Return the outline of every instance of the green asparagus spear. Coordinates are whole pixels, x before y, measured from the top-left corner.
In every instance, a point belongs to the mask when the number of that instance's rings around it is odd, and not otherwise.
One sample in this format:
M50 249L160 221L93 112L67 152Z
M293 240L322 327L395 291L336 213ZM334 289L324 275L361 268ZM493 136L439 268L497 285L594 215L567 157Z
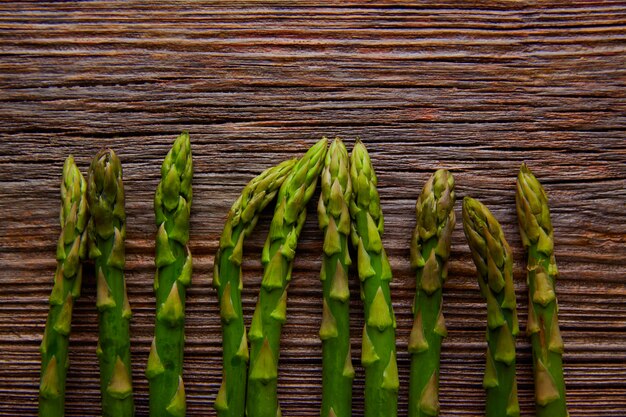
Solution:
M241 265L244 239L252 233L260 214L268 204L274 200L280 187L291 171L297 160L292 159L268 169L250 181L229 211L220 242L220 247L215 257L214 266L213 285L217 288L222 322L223 342L223 380L215 401L214 406L219 417L243 417L245 405L247 365L249 355L247 338L244 324L241 297L242 283Z
M353 370L350 345L348 269L351 261L348 250L348 237L350 233L350 221L349 206L352 196L352 187L349 172L349 159L347 151L342 141L337 137L331 144L326 156L321 178L321 193L318 205L319 226L324 231L323 262L320 276L323 284L323 317L319 335L322 340L323 360L323 388L321 417L351 417L351 411Z
M558 309L555 290L555 281L558 275L554 252L554 240L547 196L542 186L524 163L518 176L516 198L518 216L522 241L528 252L527 278L529 291L529 306L527 326L527 334L531 338L535 384L535 397L537 417L564 417L568 415L566 401L566 395L562 365L563 343L559 329L557 313Z
M82 276L82 263L86 254L86 225L89 216L87 206L86 192L87 184L75 163L73 157L69 156L64 163L61 187L61 202L60 221L62 230L58 241L56 257L57 265L52 292L49 300L50 308L43 338L40 349L42 357L41 380L39 395L39 417L62 417L64 413L66 373L69 365L68 352L68 344L71 325L73 302L80 295Z
M397 400L399 384L396 357L395 334L396 321L391 302L389 283L392 278L392 272L381 239L383 231L383 217L377 187L377 179L365 146L358 140L351 154L350 173L353 189L353 200L350 204L351 224L351 237L353 246L357 248L358 275L361 282L361 297L364 303L365 313L365 325L363 330L362 351L361 360L366 372L365 379L365 417L395 417L397 413Z
M512 275L513 260L511 251L498 222L484 205L478 201L466 196L463 201L463 228L477 269L479 286L487 305L487 341L486 368L482 386L487 390L486 417L516 417L520 415L517 392L517 385L515 373L515 337L519 331L516 309L516 299Z
M176 140L164 160L161 169L161 180L157 187L154 200L155 219L157 227L155 263L157 268L154 284L156 296L156 315L155 334L151 347L146 372L149 381L150 397L150 417L184 417L186 412L185 390L182 376L184 343L184 321L186 288L190 285L192 273L192 257L188 247L190 210L192 202L192 182L193 170L189 134L184 131Z
M102 416L107 417L125 417L134 415L130 361L129 320L131 316L123 270L125 263L125 225L124 192L120 161L112 150L102 150L93 158L88 177L88 204L92 216L88 227L90 240L89 255L95 262L97 286L97 299L96 304L99 311L99 338L97 353L99 358L102 400Z
M306 204L313 195L318 177L321 170L326 152L327 140L323 138L309 150L297 163L279 190L276 207L262 256L264 271L258 303L253 316L250 330L248 334L251 347L248 377L246 411L247 417L275 417L281 415L277 397L277 368L279 356L280 335L286 318L287 286L291 278L291 274L298 238L306 217Z
M447 334L442 307L442 288L447 275L447 262L450 253L451 237L455 224L454 206L455 202L454 179L447 170L438 170L427 182L416 203L416 213L417 223L411 241L411 265L417 272L417 287L413 307L414 321L409 340L408 348L411 355L411 366L409 396L409 417L436 416L440 413L438 396L440 353L442 340Z

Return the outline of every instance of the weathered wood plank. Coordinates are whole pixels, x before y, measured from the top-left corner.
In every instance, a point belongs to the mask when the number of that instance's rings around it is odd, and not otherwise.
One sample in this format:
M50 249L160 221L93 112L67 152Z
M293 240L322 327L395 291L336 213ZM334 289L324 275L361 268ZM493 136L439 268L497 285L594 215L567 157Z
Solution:
M398 325L401 415L406 412L409 360L406 345L411 322L410 305L415 286L407 257L415 200L427 176L439 166L453 170L461 197L469 194L487 203L501 222L515 255L515 276L520 312L527 304L523 256L514 211L514 179L522 160L532 166L550 194L561 278L558 290L570 414L574 416L626 416L626 46L626 9L620 1L514 3L416 2L410 5L348 2L206 5L182 2L158 6L101 1L85 3L0 3L0 208L5 218L0 239L0 416L36 415L39 368L38 347L44 327L58 232L58 185L63 159L72 152L84 173L98 148L112 146L123 161L128 213L127 268L128 291L134 314L132 324L133 374L139 415L147 415L147 382L143 374L153 329L154 300L152 292L154 237L152 199L161 161L175 135L184 128L191 132L196 167L191 243L195 261L194 283L189 291L185 372L189 416L215 415L211 408L221 377L220 329L216 296L208 281L226 210L252 175L283 159L298 155L322 135L345 137L349 147L359 135L369 148L378 173L386 227L384 240L395 275L392 290ZM443 343L441 374L441 403L443 416L482 416L485 311L461 228L456 228L444 306L450 336ZM281 354L279 389L284 416L317 416L321 393L321 344L317 338L321 296L318 278L321 244L313 204L299 245ZM96 355L97 322L93 270L86 268L83 296L76 302L68 379L67 416L97 416L100 411ZM249 321L262 271L259 256L270 217L269 210L246 246L244 308ZM531 357L527 339L518 339L518 377L522 416L533 416ZM357 280L352 276L353 350L356 359L360 353L361 307ZM355 416L362 416L363 369L356 366Z

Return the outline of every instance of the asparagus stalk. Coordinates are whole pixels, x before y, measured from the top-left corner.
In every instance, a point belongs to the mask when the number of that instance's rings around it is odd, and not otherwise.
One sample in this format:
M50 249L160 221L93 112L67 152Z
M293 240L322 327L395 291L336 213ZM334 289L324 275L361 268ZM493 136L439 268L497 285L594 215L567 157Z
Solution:
M321 193L318 205L318 216L320 229L324 231L323 262L320 276L323 284L323 317L319 335L322 340L323 360L323 385L321 417L351 417L351 411L353 370L350 345L348 268L351 262L348 250L348 236L350 232L350 221L349 206L352 196L352 187L349 172L349 159L347 151L342 141L337 137L331 144L326 156L321 178Z
M131 312L127 296L123 270L125 263L125 225L124 192L120 161L112 150L102 150L93 158L88 177L88 204L92 216L88 227L90 239L89 256L94 259L97 283L97 299L96 304L99 311L99 338L97 353L99 358L102 400L102 416L107 417L125 417L134 415L130 361L129 321L131 316Z
M150 401L150 417L184 417L186 412L186 403L183 379L184 323L186 288L190 285L192 273L192 257L188 247L190 210L192 202L192 184L193 169L189 135L184 131L176 140L164 160L161 169L161 180L157 187L154 200L155 219L157 227L155 264L157 268L154 284L156 299L156 315L155 334L151 347L146 372L149 381Z
M214 406L219 417L243 417L245 407L247 364L249 356L248 343L244 324L241 297L242 283L241 265L244 239L252 233L260 214L268 204L273 201L280 187L291 171L297 160L292 159L268 169L250 181L229 211L220 242L220 246L214 260L213 284L217 289L222 322L223 346L223 380L215 401Z
M46 327L40 349L42 357L41 378L39 393L39 417L62 417L64 413L66 373L69 365L68 347L73 305L74 301L80 294L82 278L82 263L86 254L86 225L89 216L86 195L87 184L75 163L73 157L69 156L64 163L61 187L61 200L60 221L62 230L58 242L56 255L57 263L52 292L49 300L50 306Z
M396 321L391 302L389 283L392 278L391 268L381 241L383 230L383 217L377 187L377 179L372 166L370 158L364 145L358 140L351 154L350 173L353 189L353 200L349 207L352 220L351 229L352 245L357 248L358 275L361 282L361 294L365 310L365 323L363 334L361 362L365 368L365 417L395 417L397 413L397 399L399 384L396 357L395 334Z
M442 288L447 275L447 262L450 253L451 237L455 224L454 206L455 202L454 179L447 170L438 170L427 182L416 203L416 212L417 224L414 230L411 242L411 264L417 274L417 287L413 307L414 321L409 340L408 348L411 355L411 364L409 398L409 417L437 416L439 412L438 392L440 355L442 339L447 335L442 306Z
M486 367L483 384L487 391L486 410L486 417L516 417L520 415L517 392L517 384L515 374L515 337L519 331L516 309L516 299L512 276L512 254L509 246L505 239L500 224L481 202L466 196L463 201L463 228L477 269L479 286L487 304L487 342Z
M326 154L327 140L323 138L309 150L297 163L279 190L276 207L262 256L264 271L258 303L253 316L249 334L251 349L248 376L246 409L248 417L275 417L280 415L277 394L277 368L279 356L280 335L286 318L287 286L290 280L298 238L306 217L306 204L313 195L318 177Z
M564 348L558 324L558 308L555 290L555 283L558 273L554 253L554 243L553 230L550 217L547 196L542 186L527 166L523 163L518 176L516 197L517 211L522 241L528 252L527 278L529 291L529 306L527 326L527 334L531 338L535 384L535 397L537 417L564 417L568 415L562 361Z

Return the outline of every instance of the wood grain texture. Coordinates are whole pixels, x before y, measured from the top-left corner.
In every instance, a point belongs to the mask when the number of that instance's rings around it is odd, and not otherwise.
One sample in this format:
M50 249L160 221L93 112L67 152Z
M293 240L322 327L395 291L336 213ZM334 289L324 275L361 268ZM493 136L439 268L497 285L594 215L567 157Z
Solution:
M499 219L515 255L514 275L520 311L526 311L525 259L516 223L514 199L515 175L525 160L544 184L550 196L560 274L558 290L568 400L571 417L616 417L626 415L626 10L622 2L588 0L579 2L417 2L409 4L373 2L205 4L186 2L158 5L104 2L0 3L0 210L3 214L0 253L0 416L36 415L40 359L38 349L44 327L55 262L54 253L58 230L58 188L63 160L71 152L85 174L91 157L103 146L113 147L123 162L127 201L127 282L134 317L131 324L133 372L138 416L146 416L148 404L145 370L154 323L153 260L155 231L152 200L161 161L175 137L183 128L191 132L195 169L191 243L196 265L187 305L185 376L189 416L215 415L211 405L219 387L221 367L219 310L209 277L226 211L249 179L264 168L300 153L321 136L342 135L350 148L358 135L366 142L378 173L386 229L384 240L395 275L391 291L398 322L398 354L400 377L400 416L406 413L409 361L406 345L411 324L410 305L415 285L408 258L415 200L426 179L436 168L446 167L455 174L458 196L471 195L484 201ZM284 416L317 416L321 393L321 345L317 335L321 314L321 287L317 277L321 261L321 236L312 204L296 258L280 361L279 395ZM481 416L485 405L483 388L485 310L461 228L457 225L444 299L449 335L443 346L441 372L441 416ZM67 389L67 416L97 416L100 412L96 353L97 319L93 270L87 267L83 295L75 305ZM269 210L246 245L244 307L249 322L261 276L260 251L269 222ZM525 336L518 337L518 378L522 416L534 416L530 348ZM353 353L359 357L362 317L357 278L352 273ZM358 365L354 389L354 416L362 416L363 369Z

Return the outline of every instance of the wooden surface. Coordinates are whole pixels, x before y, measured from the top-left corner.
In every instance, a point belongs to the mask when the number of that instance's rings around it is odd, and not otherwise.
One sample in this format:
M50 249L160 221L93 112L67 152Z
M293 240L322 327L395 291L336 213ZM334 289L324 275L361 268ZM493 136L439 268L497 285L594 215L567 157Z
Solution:
M331 2L326 5L257 4L201 5L193 1L155 6L105 3L0 3L0 211L3 215L0 252L0 416L36 415L40 359L38 349L45 323L54 267L55 244L58 234L59 179L64 158L71 153L85 174L91 157L103 146L113 147L123 161L128 213L126 278L134 316L132 322L133 375L138 416L147 416L147 381L144 375L154 319L153 275L154 227L152 200L161 162L175 136L184 128L191 132L195 169L191 246L196 265L187 305L185 376L189 416L210 416L221 377L221 341L216 294L210 285L213 258L226 212L247 181L264 168L300 153L322 136L341 135L351 147L357 135L366 143L378 173L386 228L384 240L395 275L392 292L397 321L401 416L406 413L409 360L406 348L411 322L410 305L415 286L408 259L415 200L426 179L436 168L446 167L455 174L459 199L468 194L485 202L500 220L515 254L515 276L519 312L526 311L525 263L514 211L515 174L525 160L545 185L550 197L561 278L558 283L561 330L566 345L565 372L571 417L626 416L626 8L623 2L560 2L549 5L545 2L424 2L411 6ZM444 298L449 334L443 345L441 372L441 416L481 416L484 405L483 388L485 310L461 227L457 224ZM281 353L279 393L284 416L317 416L321 393L321 345L317 335L321 314L320 266L321 240L312 203L298 250ZM97 323L93 269L86 268L83 295L75 306L67 390L67 416L97 416L100 412L96 353ZM246 245L244 307L248 324L261 278L260 253L270 214L269 210ZM529 342L523 335L518 338L518 378L522 416L534 416ZM356 277L352 274L353 354L358 359L362 318ZM354 389L354 416L362 416L363 369L358 365Z

